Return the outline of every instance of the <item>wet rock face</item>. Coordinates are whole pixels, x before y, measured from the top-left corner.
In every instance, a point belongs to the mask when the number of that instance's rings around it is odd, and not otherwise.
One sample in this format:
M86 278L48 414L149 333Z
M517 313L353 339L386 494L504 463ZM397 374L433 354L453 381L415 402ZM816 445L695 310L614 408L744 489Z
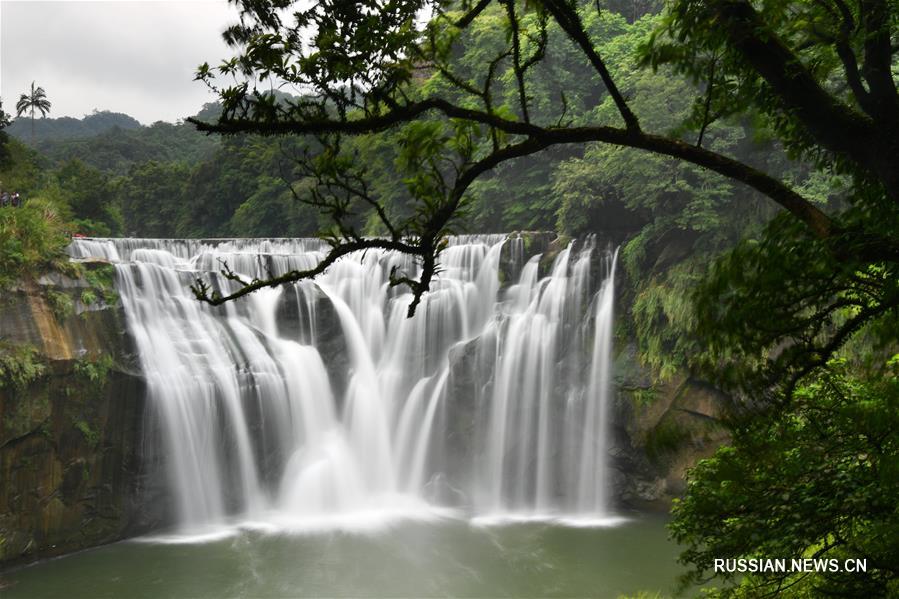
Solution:
M141 529L137 521L138 495L141 487L142 465L138 452L143 410L143 381L129 374L110 373L101 391L86 383L73 371L71 362L51 363L52 372L22 390L0 391L0 416L4 423L14 421L19 427L0 426L0 477L3 481L0 491L0 561L54 555L116 540Z
M477 382L483 379L484 358L479 350L478 340L476 339L465 344L452 348L448 357L451 367L447 386L448 416L447 436L445 440L446 453L443 458L444 479L434 482L434 497L454 506L466 506L471 504L471 499L458 489L472 489L472 468L477 459L478 452L484 448L477 447L478 427L485 424L478 422L478 410L477 399L481 394Z
M117 540L146 530L165 521L165 502L144 500L158 487L158 477L140 455L145 409L145 384L137 371L120 306L97 297L89 283L57 274L4 293L0 310L0 354L8 359L27 351L33 371L23 379L0 379L0 563L51 556Z
M282 337L308 345L314 345L321 355L336 397L341 398L345 390L350 363L348 351L339 318L331 301L315 284L309 284L309 302L298 300L300 292L292 289L285 290L279 301L276 314L279 333Z
M516 283L524 265L530 258L538 254L543 255L551 253L553 259L558 252L555 248L562 244L554 233L541 231L521 231L510 233L500 255L499 275L502 288Z
M711 456L729 437L719 418L730 401L729 397L708 384L685 375L676 376L666 382L654 382L648 373L639 366L635 348L630 344L620 351L614 366L616 374L615 443L610 452L615 491L619 504L631 508L668 510L672 499L682 494L685 489L686 471L700 460Z

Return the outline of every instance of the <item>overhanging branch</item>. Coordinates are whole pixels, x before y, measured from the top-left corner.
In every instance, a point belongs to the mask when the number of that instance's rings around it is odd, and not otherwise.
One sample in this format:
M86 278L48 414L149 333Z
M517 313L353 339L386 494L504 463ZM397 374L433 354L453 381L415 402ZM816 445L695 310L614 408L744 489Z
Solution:
M375 238L353 240L336 246L313 268L300 271L291 271L279 276L264 280L255 280L247 284L243 284L241 288L227 295L223 295L211 289L208 283L201 279L197 279L191 289L197 299L214 306L220 305L247 295L264 288L273 287L305 280L312 279L323 273L340 258L356 252L371 249L382 249L400 252L411 255L420 255L421 251L418 246L408 243L382 239ZM226 279L233 280L230 269L224 269L221 273Z
M574 143L601 142L641 149L682 159L748 185L782 206L807 225L820 238L826 238L833 232L830 218L809 201L780 181L763 172L721 154L674 139L641 131L605 126L568 128L544 127L503 118L495 114L460 107L441 99L429 99L399 106L388 112L375 116L344 120L287 121L262 123L240 120L210 124L192 120L201 131L233 134L245 132L271 135L337 133L357 135L382 131L416 119L432 110L451 118L459 118L488 125L508 134L524 136L541 142L544 146Z

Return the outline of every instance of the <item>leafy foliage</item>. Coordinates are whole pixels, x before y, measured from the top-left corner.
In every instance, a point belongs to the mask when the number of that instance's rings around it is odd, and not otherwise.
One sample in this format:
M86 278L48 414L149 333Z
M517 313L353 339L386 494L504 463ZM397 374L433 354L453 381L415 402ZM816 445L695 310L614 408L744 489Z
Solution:
M72 315L74 311L74 303L71 296L65 292L50 290L44 294L51 310L58 321L63 321Z
M691 584L709 581L715 558L781 557L848 558L867 559L867 572L781 573L747 576L724 574L721 596L756 597L773 596L789 589L791 595L858 597L890 596L897 592L899 543L899 431L899 355L891 360L893 374L880 380L864 381L851 374L845 361L837 361L798 388L788 409L744 421L736 428L732 445L720 448L713 458L703 461L692 471L687 495L674 506L673 538L687 546L681 560L693 567L684 583Z
M697 310L706 317L698 325L698 331L708 343L712 354L719 357L712 366L726 384L756 389L759 394L773 382L785 383L788 392L799 379L822 365L862 329L885 350L895 347L899 309L899 274L892 263L861 266L857 262L842 260L788 219L779 218L768 225L761 238L744 241L719 262L697 291ZM733 359L723 360L724 352L729 352Z
M63 251L68 242L64 229L65 225L59 216L55 206L48 202L39 200L30 200L23 208L0 208L0 289L7 288L24 278L38 274L55 262L63 258Z
M179 221L179 212L183 209L186 187L190 171L188 166L180 163L164 163L150 161L133 166L126 177L119 179L116 184L115 195L121 200L122 212L126 233L142 237L164 238L177 236Z
M73 266L79 267L75 275L84 279L90 285L89 289L85 290L81 301L87 305L94 304L97 300L102 299L107 304L113 305L118 301L119 297L115 287L115 266L111 264L101 263L79 264L75 263ZM94 301L85 301L84 294L89 294L89 298Z
M83 233L101 236L107 236L120 233L123 227L122 217L119 207L113 200L114 191L109 177L103 173L84 164L77 160L72 160L63 165L56 173L56 180L63 196L77 219L76 224Z
M0 341L0 390L5 387L15 389L22 389L42 374L45 370L45 365L40 361L37 349L29 345L9 345Z
M81 433L85 440L92 448L97 446L100 440L100 433L92 428L89 423L83 420L73 419L73 426ZM86 469L84 473L88 473Z
M103 355L93 359L82 359L75 362L74 369L75 374L90 383L95 389L99 389L106 385L109 372L114 365L111 357L107 355Z

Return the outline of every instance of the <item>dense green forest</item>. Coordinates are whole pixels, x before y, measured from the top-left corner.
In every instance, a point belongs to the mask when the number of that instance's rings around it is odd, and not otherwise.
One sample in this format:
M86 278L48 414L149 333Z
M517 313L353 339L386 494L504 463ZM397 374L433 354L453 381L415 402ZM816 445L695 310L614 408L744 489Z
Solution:
M716 582L726 595L753 597L789 591L796 596L882 596L899 591L899 405L896 189L876 125L888 135L897 132L895 85L878 101L877 41L883 41L861 8L840 12L841 3L767 2L757 23L742 2L674 2L663 11L659 3L537 3L541 8L516 15L514 3L465 3L434 18L426 57L381 67L386 86L355 104L332 99L315 106L304 97L240 90L195 116L226 136L205 136L192 123L140 125L122 115L100 113L39 128L34 141L25 118L6 129L0 187L26 196L26 210L4 213L0 227L9 232L0 267L15 276L52 258L52 251L27 241L39 237L62 245L62 232L149 237L265 237L327 235L339 246L377 235L401 243L391 224L419 240L454 232L553 230L570 237L593 233L622 245L627 321L621 336L635 338L641 359L660 381L684 370L728 392L734 401L728 424L734 442L694 468L686 495L674 508L673 536L684 545L688 584L707 582L715 557L866 557L870 567L866 575L835 574L732 576ZM464 156L468 168L484 147L495 154L553 133L628 119L629 111L640 116L639 131L626 122L621 143L547 143L535 152L495 161L466 186L448 224L432 232L433 217L445 209L442 185L455 166L446 156ZM729 33L728 20L778 40L777 52L794 49L808 89L837 106L832 114L819 116L756 59L767 46L744 49ZM751 176L727 177L673 151L643 151L663 137L688 158L695 147L746 165ZM363 60L331 47L299 63L332 74L335 88ZM407 13L370 29L397 44L396 57L409 49ZM434 97L452 105L442 114L417 114L380 127L378 119ZM578 39L586 39L616 85L597 85L596 62L585 61ZM251 71L276 70L279 63L262 50L241 65ZM269 42L248 24L230 35L258 50ZM886 12L887 50L899 7L873 2ZM332 133L354 120L374 124L337 139ZM340 11L315 17L321 27L340 28ZM864 84L846 56L865 53ZM54 237L27 220L33 213L54 225ZM292 119L306 126L303 137L277 127ZM773 196L804 199L801 210L788 202L771 202ZM354 30L352 41L367 49L372 40ZM751 183L761 171L781 186ZM868 123L854 146L851 125ZM886 71L898 68L890 52ZM423 261L440 249L428 246Z

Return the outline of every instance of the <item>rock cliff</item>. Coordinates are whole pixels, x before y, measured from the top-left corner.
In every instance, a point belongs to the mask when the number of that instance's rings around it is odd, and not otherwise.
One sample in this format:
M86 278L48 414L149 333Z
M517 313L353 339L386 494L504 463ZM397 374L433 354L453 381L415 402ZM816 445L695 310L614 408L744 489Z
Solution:
M150 503L140 499L150 488L148 467L138 454L144 432L144 384L135 366L124 324L124 316L112 286L113 266L104 263L84 264L74 276L53 273L2 292L0 299L0 562L20 561L60 554L116 540L155 525L163 516L148 513Z

